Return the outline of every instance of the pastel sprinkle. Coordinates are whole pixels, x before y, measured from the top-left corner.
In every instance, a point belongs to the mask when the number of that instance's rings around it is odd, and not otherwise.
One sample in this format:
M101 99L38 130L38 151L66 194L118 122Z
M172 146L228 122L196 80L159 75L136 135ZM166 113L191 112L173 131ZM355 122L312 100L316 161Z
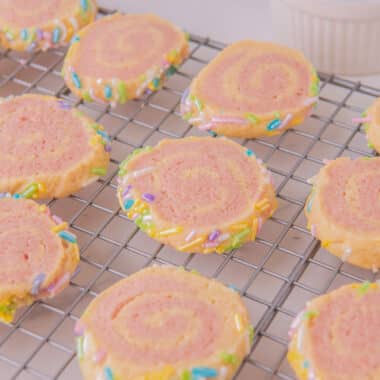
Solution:
M110 141L110 138L108 134L104 131L100 129L98 129L97 128L96 133L99 135L105 140L108 142Z
M234 320L236 328L238 331L242 331L243 327L243 324L242 319L240 314L235 314L234 316Z
M67 241L73 244L77 243L77 239L76 236L67 231L60 231L58 234L58 236Z
M32 198L37 192L38 194L38 185L37 183L33 183L26 187L26 188L21 194L22 197L25 198Z
M176 227L161 231L158 234L158 236L163 237L168 236L179 233L183 231L183 228L179 226L177 227Z
M318 311L310 310L306 311L303 315L303 319L305 320L309 320L314 318L319 315Z
M368 281L366 281L358 288L358 292L362 295L363 295L367 292L371 285L372 284Z
M76 35L77 36L74 36L71 40L71 44L75 43L80 41L80 37Z
M221 232L218 230L214 230L214 231L210 233L208 237L208 241L212 242L214 241L220 236Z
M252 324L251 326L250 324L249 329L249 335L250 343L252 344L254 340L255 330Z
M62 100L59 100L58 103L60 108L65 110L69 110L72 109L72 106L68 103Z
M79 320L78 319L74 327L74 332L75 336L83 336L83 335L85 331L85 327L81 321Z
M21 37L23 41L24 39L24 41L28 39L28 30L26 29L22 29L21 32Z
M352 252L352 251L351 247L347 246L346 245L343 251L343 255L341 256L341 260L343 261L347 261L350 256L351 256Z
M59 217L56 215L52 215L52 219L56 222L54 223L60 224L64 221Z
M236 286L232 284L229 284L228 287L229 288L234 291L238 293L240 292L239 288Z
M52 42L55 44L57 44L59 42L61 35L61 29L57 27L53 30L52 38Z
M308 360L304 360L302 364L303 368L308 369L310 366L310 362Z
M117 85L117 88L119 96L119 101L122 105L123 104L127 101L127 91L125 82L121 81L119 81Z
M281 123L281 120L279 119L275 119L273 120L267 124L266 128L268 131L272 131L275 130L280 127Z
M14 193L12 197L15 199L19 199L22 198L21 194L17 193L15 193L15 195Z
M47 211L47 207L46 204L41 204L40 206L39 204L38 210L41 212L45 212Z
M185 238L185 241L188 242L195 236L196 232L197 231L193 230L192 231L191 230Z
M114 380L113 372L112 371L110 367L106 367L105 366L104 371L105 380Z
M83 336L80 336L76 338L76 348L77 354L79 359L82 359L84 354L83 345Z
M235 354L231 354L226 352L222 352L220 355L221 360L226 364L230 364L233 365L237 364L237 358Z
M111 144L108 143L104 145L104 148L105 152L110 153L112 151L112 147Z
M68 228L68 224L66 222L62 222L64 223L61 223L51 228L52 232L57 233L61 231L63 231L67 229Z
M92 174L100 176L104 176L106 174L107 170L104 168L92 168L91 171Z
M191 374L189 370L184 370L181 375L181 380L192 380L192 378Z
M169 77L176 73L177 70L175 66L173 65L169 65L171 66L167 69L166 74Z
M193 377L198 378L200 377L205 378L214 378L218 376L218 372L216 369L207 367L193 367L191 371Z
M128 201L127 199L125 203L124 201L124 208L125 210L129 210L134 204L136 202L132 199L128 199Z
M281 117L281 113L279 111L275 111L277 112L274 112L274 117L278 119Z
M247 113L246 116L247 119L250 123L255 124L259 121L258 117L251 113Z
M90 103L94 102L93 101L93 100L89 92L90 91L84 91L82 95L85 102Z
M36 295L39 293L40 289L41 286L46 277L45 273L39 273L34 279L32 285L31 294L35 296Z
M192 248L198 245L203 243L205 239L204 237L199 237L195 239L191 241L190 241L186 244L185 244L180 247L179 248L180 251L184 251Z
M142 199L149 203L154 202L155 198L156 197L152 194L148 193L143 193L142 195Z
M250 149L247 149L246 151L246 155L249 157L255 157L255 153Z
M107 85L104 88L104 94L106 98L107 99L113 98L112 97L112 90L111 86Z
M5 192L1 192L3 193L0 193L0 199L7 198L11 197L10 196L10 193Z
M93 359L93 361L98 364L104 361L107 355L105 351L98 351L94 354Z
M89 10L88 9L88 0L81 0L80 3L81 8L85 11Z
M77 87L79 90L82 86L81 85L81 83L80 79L77 73L73 72L72 71L71 76L72 80L76 88Z
M160 78L154 78L152 81L153 88L156 89L159 87L160 83Z

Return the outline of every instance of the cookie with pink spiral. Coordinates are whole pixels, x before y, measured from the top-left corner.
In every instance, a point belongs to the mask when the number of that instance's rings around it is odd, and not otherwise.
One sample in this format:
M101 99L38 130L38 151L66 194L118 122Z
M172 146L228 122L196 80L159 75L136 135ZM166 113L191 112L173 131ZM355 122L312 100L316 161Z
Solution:
M252 151L234 142L224 138L198 137L188 137L183 139L163 140L155 147L147 147L137 150L120 164L118 198L123 211L144 231L151 237L180 251L191 253L223 253L239 247L243 244L254 239L264 221L271 216L277 206L271 175L260 160L256 158Z
M200 275L177 268L163 266L144 269L117 283L99 295L88 307L74 329L77 336L77 353L84 380L99 380L190 379L212 378L229 380L233 377L243 359L250 351L253 334L253 329L249 324L249 316L247 310L238 293L215 280L211 280Z
M0 257L0 319L8 323L13 320L16 309L22 306L30 304L36 300L53 297L67 286L79 262L79 251L76 238L68 229L68 225L58 217L50 214L48 207L27 199L12 196L8 193L0 193L0 244L1 248Z
M96 0L0 0L0 46L5 49L9 49L29 52L67 45L75 33L81 28L94 20L97 12Z
M184 93L181 104L181 112L184 118L201 129L232 137L251 138L276 135L303 122L316 102L319 91L319 80L314 68L301 52L274 43L245 40L229 45L201 71L191 84L189 90Z
M175 73L177 68L188 54L188 43L186 35L174 25L153 14L115 14L101 19L80 31L74 39L66 57L62 73L67 84L73 93L89 102L94 101L105 102L113 104L124 103L128 100L138 98L146 91L156 91L161 87L165 78Z
M106 173L109 162L110 140L107 134L99 124L76 109L72 109L67 103L54 97L28 94L22 96L5 99L0 103L0 154L1 158L0 173L0 192L18 193L27 198L41 198L64 197L77 191Z
M315 299L308 303L306 309L300 313L292 325L290 333L291 340L288 353L288 359L299 380L374 380L380 378L380 347L378 343L380 339L380 284L366 282L361 284L350 284Z
M351 159L346 156L329 162L321 169L317 176L312 179L313 188L306 202L305 211L308 222L308 227L314 236L321 240L321 244L325 249L349 263L376 271L380 266L380 201L379 197L380 179L380 158L365 158Z

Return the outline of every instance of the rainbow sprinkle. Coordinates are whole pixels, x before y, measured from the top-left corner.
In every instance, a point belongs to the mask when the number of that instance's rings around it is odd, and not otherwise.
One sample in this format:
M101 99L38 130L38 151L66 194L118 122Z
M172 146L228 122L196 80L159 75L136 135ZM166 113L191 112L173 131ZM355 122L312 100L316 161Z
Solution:
M192 380L192 378L191 374L189 370L184 370L181 375L181 380Z
M234 354L231 354L226 352L222 352L220 355L221 360L226 364L236 365L238 361L237 358L238 357Z
M100 176L104 176L107 172L108 171L104 168L92 168L91 171L92 174Z
M255 333L255 329L253 325L250 325L248 330L250 343L252 346L252 344L254 340Z
M104 371L105 380L114 380L113 372L112 371L110 367L106 367L105 366Z
M252 124L256 124L259 120L259 118L255 115L252 113L247 113L246 116L247 120Z
M88 0L80 0L80 5L83 10L83 11L87 11L89 7L88 2Z
M20 193L21 197L29 199L29 198L33 198L38 192L38 189L39 187L37 183L33 183L29 185L25 188L25 189L21 194Z
M213 242L220 236L221 232L218 230L214 230L214 231L210 233L208 237L208 241Z
M268 131L272 131L278 129L280 127L281 123L282 123L280 119L275 119L273 120L267 124L266 128Z
M358 289L359 294L364 295L369 289L371 285L372 284L368 281L367 281L363 283L362 283Z
M39 273L34 279L32 284L31 293L34 296L38 294L40 290L40 288L46 277L45 273Z
M135 202L133 199L129 199L125 201L123 207L124 205L124 209L127 210L131 209Z
M107 99L113 98L112 97L112 90L111 86L107 85L104 88L104 95L106 98Z
M218 376L218 372L216 369L207 367L194 367L193 369L192 367L191 373L193 377L197 378L201 377L202 378L214 378Z
M83 336L80 336L76 338L76 348L78 359L80 360L82 359L84 355L83 344L83 340L84 340Z
M71 76L72 80L74 85L79 89L82 87L80 79L77 73L73 72L72 71Z
M247 149L246 151L246 155L249 157L254 157L256 156L254 152L250 149Z
M61 29L58 27L56 27L53 31L52 37L52 41L55 45L56 44L59 42L61 35Z
M123 104L128 100L127 94L127 90L126 85L123 81L119 81L117 87L118 92L119 96L119 101L122 105Z
M148 193L143 193L141 198L145 201L149 203L154 202L155 198L156 197L152 194Z
M58 234L59 237L73 244L77 243L77 239L76 236L67 231L60 231Z
M179 226L158 232L158 236L161 237L169 236L175 234L179 233L183 231L183 228Z
M236 328L239 332L242 331L243 328L243 324L242 319L240 314L235 314L234 316L234 320Z
M26 29L22 29L21 32L21 39L25 41L28 39L28 30Z

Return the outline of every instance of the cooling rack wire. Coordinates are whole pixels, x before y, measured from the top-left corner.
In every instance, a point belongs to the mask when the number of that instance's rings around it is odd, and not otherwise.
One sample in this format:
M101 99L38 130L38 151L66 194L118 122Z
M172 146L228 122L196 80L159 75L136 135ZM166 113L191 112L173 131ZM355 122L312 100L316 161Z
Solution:
M282 136L252 140L234 140L254 151L268 166L274 177L280 206L272 219L266 222L256 241L230 253L222 255L189 255L177 252L150 239L121 213L115 196L117 167L121 160L136 147L155 144L161 139L204 134L183 121L179 115L179 103L181 95L193 78L225 45L190 33L191 54L177 73L169 79L161 90L144 98L113 108L94 103L83 103L68 90L60 75L65 48L34 54L0 51L0 96L18 95L29 92L54 95L64 99L105 126L114 141L109 175L68 198L48 201L53 212L70 221L72 230L77 234L81 249L80 271L72 280L69 288L56 298L37 303L19 311L13 325L0 324L0 379L35 380L40 379L81 380L76 358L72 331L74 324L91 300L100 292L131 273L154 264L169 264L197 270L203 274L237 286L250 312L256 335L252 351L239 370L236 380L295 379L286 361L287 331L292 319L308 300L344 284L356 281L375 280L380 277L372 272L345 264L325 251L307 231L302 209L306 197L310 189L307 179L317 173L325 159L333 159L341 155L353 157L372 155L360 126L352 124L351 119L359 115L380 93L380 89L335 76L321 73L321 92L319 104L305 123L295 130L286 131ZM99 18L113 12L106 9L100 9Z

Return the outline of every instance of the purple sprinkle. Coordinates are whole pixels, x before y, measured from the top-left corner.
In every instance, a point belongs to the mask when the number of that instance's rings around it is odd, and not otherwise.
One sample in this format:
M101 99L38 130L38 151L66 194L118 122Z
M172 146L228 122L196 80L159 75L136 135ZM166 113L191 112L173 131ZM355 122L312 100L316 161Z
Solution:
M81 269L81 268L80 269L79 265L73 273L71 277L72 278L73 278L80 273Z
M41 286L46 277L45 273L40 273L34 278L31 291L31 294L35 296L36 295L39 293L40 289Z
M212 242L216 240L220 235L220 231L218 230L214 230L213 233L212 231L208 237L208 241Z
M41 29L37 28L36 30L37 38L38 40L42 40L43 38L43 31Z
M112 149L111 144L107 144L104 146L104 150L109 153L109 151L110 153Z
M148 193L144 193L143 195L142 193L142 199L149 203L154 201L155 200L155 196L152 194Z
M122 198L126 197L129 193L132 187L132 186L130 183L124 190L122 194Z
M59 100L58 102L61 109L69 110L72 109L72 106L66 102L62 100Z
M195 236L196 232L197 231L193 230L192 231L191 230L187 236L186 235L185 241L188 242Z
M219 242L215 241L213 241L209 242L211 241L204 243L204 247L207 248L213 248L218 246L219 244Z
M60 224L63 223L63 220L59 217L56 215L52 215L52 219L54 220L56 224Z

